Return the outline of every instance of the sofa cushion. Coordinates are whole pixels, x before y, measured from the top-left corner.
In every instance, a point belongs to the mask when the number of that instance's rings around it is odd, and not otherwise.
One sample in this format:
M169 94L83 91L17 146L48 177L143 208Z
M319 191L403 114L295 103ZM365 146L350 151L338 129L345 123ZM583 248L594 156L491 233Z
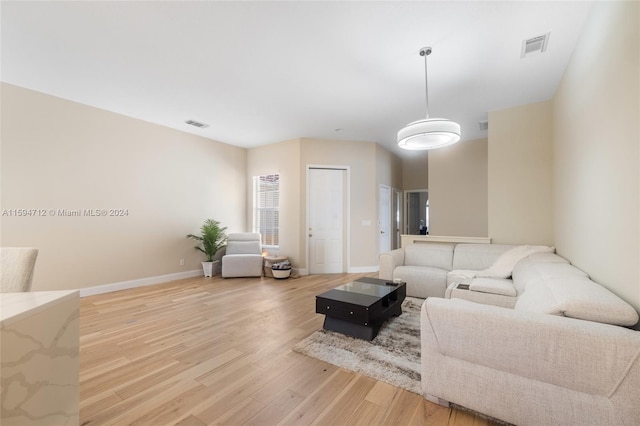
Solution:
M507 296L516 297L517 293L512 281L511 279L495 278L490 278L480 277L472 280L470 284L470 289L471 291L495 294Z
M472 270L479 271L490 267L502 254L515 246L511 245L487 244L457 244L455 248L452 267L448 269Z
M562 257L549 253L537 253L518 263L514 269L512 277L518 294L522 294L528 289L551 278L572 277L589 277L585 272L571 265ZM543 257L542 261L539 261L542 254L550 256Z
M406 282L406 288L407 296L420 298L435 297L444 297L446 288L447 270L443 269L426 266L400 266L395 268L393 275L394 280L398 278Z
M594 282L587 277L577 274L570 276L549 278L543 281L527 287L516 303L514 310L560 315L580 319L622 326L634 326L638 321L638 314L634 308L604 287Z
M524 259L519 262L514 269L521 265L525 265L527 262L539 264L542 263L569 263L569 261L553 252L538 252L530 255Z
M448 271L452 269L453 253L455 245L451 244L421 243L408 245L405 249L404 265L409 266L425 266L445 269Z
M554 248L546 246L536 246L522 245L511 248L500 255L491 266L486 269L479 271L477 277L506 278L511 277L514 268L518 262L535 253L544 252L555 252Z

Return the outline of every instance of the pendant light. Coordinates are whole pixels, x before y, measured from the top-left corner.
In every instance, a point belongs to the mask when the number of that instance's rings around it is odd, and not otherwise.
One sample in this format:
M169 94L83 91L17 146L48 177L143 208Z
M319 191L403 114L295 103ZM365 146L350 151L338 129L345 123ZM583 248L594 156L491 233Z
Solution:
M461 140L461 129L458 123L442 118L429 118L429 111L428 89L427 68L427 56L431 54L432 50L430 47L425 47L420 50L419 54L425 58L425 78L426 100L426 118L410 123L398 132L397 137L398 146L404 149L411 150L429 150L443 147L454 144Z

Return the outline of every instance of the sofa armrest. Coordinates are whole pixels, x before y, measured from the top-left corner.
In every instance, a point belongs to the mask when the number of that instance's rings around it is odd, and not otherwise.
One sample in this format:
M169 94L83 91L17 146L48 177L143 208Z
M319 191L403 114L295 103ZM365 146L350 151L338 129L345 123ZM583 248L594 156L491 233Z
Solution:
M424 303L421 316L422 352L423 373L430 368L437 368L433 355L449 357L518 376L593 395L612 396L627 376L631 376L635 386L640 386L640 333L622 327L563 317L519 311L456 299L429 298Z
M499 294L487 293L476 291L470 289L458 288L458 283L454 282L448 286L445 292L445 298L448 299L458 298L481 304L492 305L506 308L513 309L517 301L517 297L506 296Z
M393 278L393 272L396 267L404 265L404 248L399 248L386 253L379 254L379 279L392 280Z

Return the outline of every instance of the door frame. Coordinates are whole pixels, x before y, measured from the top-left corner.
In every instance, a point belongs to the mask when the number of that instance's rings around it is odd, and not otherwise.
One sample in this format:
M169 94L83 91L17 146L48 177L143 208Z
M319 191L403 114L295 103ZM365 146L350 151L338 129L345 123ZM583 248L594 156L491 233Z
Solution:
M393 250L393 240L392 236L394 220L393 219L393 190L391 186L383 184L379 184L378 193L378 228L377 232L378 240L378 254L389 251L387 250L383 251L380 242L380 238L382 224L382 190L385 189L388 193L388 207L387 215L389 219L388 223L386 224L388 229L387 237L389 250Z
M343 216L344 220L343 233L343 266L344 272L349 272L350 268L350 187L350 166L338 165L329 165L307 164L305 170L306 170L305 195L305 201L306 205L305 212L306 217L304 230L305 246L306 275L310 273L310 249L308 231L310 219L310 206L309 189L310 181L309 177L311 169L324 169L345 171L346 178L344 195L345 201L343 208Z
M405 235L418 235L416 234L412 234L410 230L408 229L409 225L409 204L408 206L409 200L409 193L426 193L428 200L429 189L413 189L411 190L404 190L404 222L403 226ZM426 223L426 225L428 229L430 224Z
M400 248L401 244L401 236L404 231L404 203L403 192L399 189L392 187L392 224L394 225L392 243L392 249Z

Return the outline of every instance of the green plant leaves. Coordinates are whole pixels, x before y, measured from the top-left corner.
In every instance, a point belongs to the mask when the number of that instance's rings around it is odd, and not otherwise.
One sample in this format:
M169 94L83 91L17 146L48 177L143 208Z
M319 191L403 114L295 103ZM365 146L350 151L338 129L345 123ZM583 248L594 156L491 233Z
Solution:
M220 226L220 222L213 219L207 219L200 228L201 235L188 234L187 238L193 239L200 242L202 244L194 247L204 253L208 262L213 261L213 258L218 251L225 246L227 237L225 232L227 228Z

